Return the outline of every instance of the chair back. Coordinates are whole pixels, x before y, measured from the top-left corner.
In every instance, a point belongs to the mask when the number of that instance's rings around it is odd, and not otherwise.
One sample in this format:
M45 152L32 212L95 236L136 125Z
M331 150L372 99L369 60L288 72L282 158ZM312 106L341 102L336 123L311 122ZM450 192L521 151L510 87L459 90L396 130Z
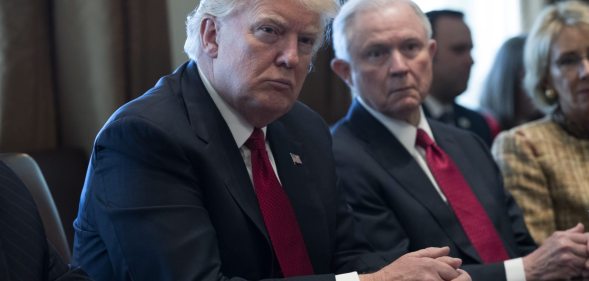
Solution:
M71 253L60 217L49 188L41 171L35 160L27 154L21 153L0 153L0 160L4 162L18 176L28 189L32 196L36 204L41 217L48 241L55 247L65 262L69 264L71 260Z

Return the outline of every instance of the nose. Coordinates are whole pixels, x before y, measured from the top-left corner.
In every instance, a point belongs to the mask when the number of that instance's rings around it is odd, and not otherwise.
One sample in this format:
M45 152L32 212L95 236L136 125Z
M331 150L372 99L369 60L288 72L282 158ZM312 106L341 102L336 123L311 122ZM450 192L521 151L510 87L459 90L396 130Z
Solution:
M299 55L298 36L290 36L289 38L285 38L284 42L278 55L277 60L278 65L283 66L287 68L293 68L299 63L300 59Z
M397 50L393 50L391 54L389 70L390 74L393 76L402 76L406 74L407 74L409 69L407 64L406 59L403 54L399 51Z

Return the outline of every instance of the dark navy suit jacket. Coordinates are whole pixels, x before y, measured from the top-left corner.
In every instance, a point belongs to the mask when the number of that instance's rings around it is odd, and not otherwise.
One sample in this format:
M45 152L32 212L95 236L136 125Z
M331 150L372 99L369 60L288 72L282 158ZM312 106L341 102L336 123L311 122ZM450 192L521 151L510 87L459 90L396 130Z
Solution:
M455 102L453 104L453 120L452 124L459 128L463 129L468 130L476 134L485 141L486 144L489 148L492 144L495 136L493 130L483 114L460 105ZM430 114L425 105L423 106L426 116L431 118Z
M253 187L242 157L227 125L203 85L194 62L189 62L170 75L163 78L150 91L119 109L108 121L96 139L75 225L74 260L96 280L219 280L243 278L251 280L280 277L277 262L259 210ZM382 257L368 253L370 249L356 231L343 195L337 187L329 130L320 117L301 103L296 103L288 114L267 126L267 138L273 153L281 182L291 202L303 234L315 273L309 280L334 280L333 272L374 270L384 265ZM291 154L299 155L301 163L293 160Z
M40 216L35 203L27 188L15 173L4 163L0 161L0 281L45 281L58 280L62 281L91 280L79 269L70 271L69 267L63 261L55 249L48 243Z
M420 166L396 138L355 99L346 117L339 121L333 128L334 148L337 170L356 218L375 250L389 252L391 259L411 251L432 246L440 247L449 246L451 256L463 259L463 268L472 275L473 280L505 280L505 271L502 263L484 265L461 227L459 222L449 206L445 203ZM501 237L510 257L521 257L533 251L537 247L526 229L521 211L511 196L503 187L501 174L482 140L470 132L452 127L432 120L428 120L436 142L455 162L486 211Z

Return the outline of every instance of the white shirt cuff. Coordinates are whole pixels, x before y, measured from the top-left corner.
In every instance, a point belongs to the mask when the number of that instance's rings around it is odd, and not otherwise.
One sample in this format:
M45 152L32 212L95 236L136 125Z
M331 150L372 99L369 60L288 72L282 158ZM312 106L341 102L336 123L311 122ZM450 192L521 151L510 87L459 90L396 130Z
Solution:
M357 272L351 272L349 273L335 275L336 281L358 281L360 280L358 275Z
M522 258L515 258L517 259L506 260L504 263L506 275L506 280L509 281L526 281L525 276L525 271L524 267L523 260Z

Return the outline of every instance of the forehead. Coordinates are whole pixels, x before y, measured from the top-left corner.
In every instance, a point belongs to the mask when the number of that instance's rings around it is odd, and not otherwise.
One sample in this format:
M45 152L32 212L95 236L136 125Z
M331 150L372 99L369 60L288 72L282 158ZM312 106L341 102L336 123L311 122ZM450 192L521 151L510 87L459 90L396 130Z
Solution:
M575 51L586 51L589 47L589 26L585 25L580 25L576 26L568 26L564 27L560 33L556 36L551 49L553 54L556 55L563 53Z
M320 33L322 28L321 23L321 16L318 11L314 11L302 4L302 1L294 0L243 0L242 6L238 8L248 21L253 22L268 21L272 21L276 23L281 24L288 28L303 30L307 32L313 32Z
M427 40L427 34L422 20L416 15L414 10L408 5L404 3L395 3L379 9L375 9L364 11L360 11L355 15L348 28L350 46L357 45L363 46L371 44L377 41L387 41L392 42L412 39Z
M469 42L472 40L471 37L470 30L463 20L459 18L453 17L441 17L436 20L435 25L435 38L438 44L445 44L443 43L452 44Z

